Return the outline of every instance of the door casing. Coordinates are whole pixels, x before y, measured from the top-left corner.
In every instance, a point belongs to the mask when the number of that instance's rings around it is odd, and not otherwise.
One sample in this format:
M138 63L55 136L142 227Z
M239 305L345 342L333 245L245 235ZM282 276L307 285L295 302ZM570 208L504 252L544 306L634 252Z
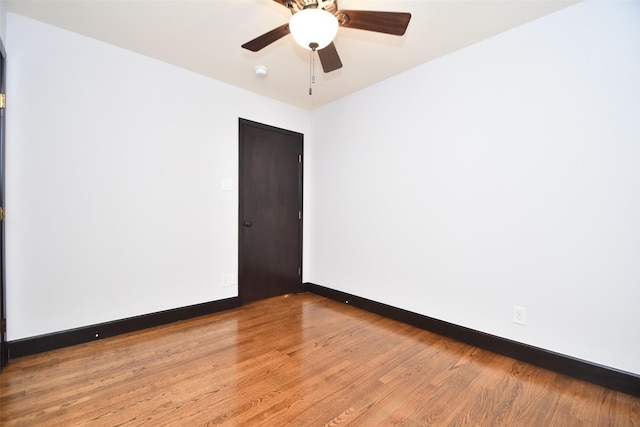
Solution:
M5 204L4 198L5 192L5 106L1 104L0 113L0 211L0 309L0 370L8 363L9 357L6 336L6 304L5 281L5 228L4 224ZM3 103L6 102L6 53L2 42L0 39L0 93L3 94Z

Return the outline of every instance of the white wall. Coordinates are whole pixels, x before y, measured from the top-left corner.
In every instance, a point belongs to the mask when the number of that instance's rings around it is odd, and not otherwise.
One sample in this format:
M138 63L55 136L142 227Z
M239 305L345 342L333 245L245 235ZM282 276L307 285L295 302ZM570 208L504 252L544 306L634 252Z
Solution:
M386 81L310 114L127 51L8 13L6 46L9 57L6 207L8 338L12 340L238 295L236 287L222 288L220 276L237 270L237 192L220 192L220 179L237 177L237 118L242 117L305 133L305 280L465 326L634 373L640 373L638 303L640 299L640 168L640 84L640 10L637 3L591 2L576 5ZM527 327L510 323L513 304L528 307Z
M6 239L8 340L13 340L183 306L237 296L237 286L222 288L222 275L237 272L237 234L238 116L304 133L309 131L310 113L250 93L137 54L13 14L8 14L8 90L11 99L7 112ZM234 192L220 191L221 179L234 179Z
M307 215L312 265L307 271L309 281L467 327L640 375L640 24L640 2L588 2L573 6L415 69L315 111L312 115L314 141L307 151L307 164L312 161L313 176L308 180L307 201L314 207ZM512 305L527 307L527 327L512 324Z

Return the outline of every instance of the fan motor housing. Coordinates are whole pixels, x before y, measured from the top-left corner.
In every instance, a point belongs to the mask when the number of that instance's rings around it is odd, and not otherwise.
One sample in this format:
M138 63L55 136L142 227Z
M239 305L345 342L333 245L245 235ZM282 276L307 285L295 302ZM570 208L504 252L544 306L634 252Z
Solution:
M317 8L319 7L333 14L337 11L337 4L335 0L284 0L283 3L287 8L292 9L292 12L295 13L305 9L306 8Z

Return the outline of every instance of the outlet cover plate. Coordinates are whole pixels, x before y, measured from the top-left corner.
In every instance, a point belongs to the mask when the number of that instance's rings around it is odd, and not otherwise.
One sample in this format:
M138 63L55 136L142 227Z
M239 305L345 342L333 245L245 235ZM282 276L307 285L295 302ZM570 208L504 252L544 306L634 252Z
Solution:
M221 190L224 191L232 191L233 189L233 180L231 179L222 179L221 182Z
M526 308L521 306L515 306L514 304L513 309L513 320L512 318L513 323L525 326L526 324Z
M222 277L222 285L223 287L227 287L235 284L235 279L234 275L230 274L224 274Z

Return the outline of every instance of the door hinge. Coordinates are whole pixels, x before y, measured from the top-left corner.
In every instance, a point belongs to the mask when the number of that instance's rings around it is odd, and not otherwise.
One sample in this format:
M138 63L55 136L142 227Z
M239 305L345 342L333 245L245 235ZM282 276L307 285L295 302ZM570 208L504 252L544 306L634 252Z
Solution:
M301 163L302 163L302 157L301 153L298 157L298 162Z
M301 276L301 267L298 267L298 272L297 270L298 276Z
M299 211L298 218L300 221L302 219L302 215L301 211Z
M0 93L0 109L5 109L6 107L6 94L2 93Z
M0 222L4 221L4 208L2 207L0 207Z

